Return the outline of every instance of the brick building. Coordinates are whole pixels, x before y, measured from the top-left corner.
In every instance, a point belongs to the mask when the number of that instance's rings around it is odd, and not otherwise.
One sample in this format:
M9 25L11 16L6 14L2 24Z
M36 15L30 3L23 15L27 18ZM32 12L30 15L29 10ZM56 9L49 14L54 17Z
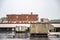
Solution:
M31 14L33 13L29 14L7 14L7 21L10 23L25 23L29 22L29 23L38 21L38 15L36 14Z

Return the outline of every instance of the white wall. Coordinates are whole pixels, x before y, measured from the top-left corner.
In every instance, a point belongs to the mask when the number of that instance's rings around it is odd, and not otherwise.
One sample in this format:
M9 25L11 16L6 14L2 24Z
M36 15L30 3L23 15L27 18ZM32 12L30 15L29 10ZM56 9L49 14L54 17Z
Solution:
M25 26L30 27L30 24L0 24L0 27L12 27L21 26ZM55 27L60 27L60 24L50 24L53 25Z
M60 27L60 24L51 24L55 27Z
M31 25L29 24L0 24L0 27L12 27L21 26L25 26L29 27Z

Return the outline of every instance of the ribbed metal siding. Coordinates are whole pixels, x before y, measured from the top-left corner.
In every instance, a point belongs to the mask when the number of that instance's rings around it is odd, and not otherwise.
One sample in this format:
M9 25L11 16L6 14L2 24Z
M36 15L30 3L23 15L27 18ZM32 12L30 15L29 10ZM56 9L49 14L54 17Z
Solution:
M31 24L30 27L30 33L48 33L48 24Z

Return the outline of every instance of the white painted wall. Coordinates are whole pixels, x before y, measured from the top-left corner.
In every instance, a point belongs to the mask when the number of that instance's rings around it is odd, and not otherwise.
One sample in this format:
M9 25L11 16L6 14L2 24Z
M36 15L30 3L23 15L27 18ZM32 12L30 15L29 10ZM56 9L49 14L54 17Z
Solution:
M31 25L29 24L0 24L0 27L12 27L21 26L25 26L29 27Z
M60 27L60 24L51 24L55 27Z
M21 26L25 26L30 27L30 24L0 24L0 27L12 27ZM53 25L55 27L60 27L60 24L50 24Z

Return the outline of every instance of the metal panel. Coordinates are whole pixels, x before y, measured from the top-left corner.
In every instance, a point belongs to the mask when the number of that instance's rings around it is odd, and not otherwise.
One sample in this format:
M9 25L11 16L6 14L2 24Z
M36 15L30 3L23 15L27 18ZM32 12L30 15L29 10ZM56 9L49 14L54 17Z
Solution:
M30 27L30 33L48 33L48 24L31 24Z

